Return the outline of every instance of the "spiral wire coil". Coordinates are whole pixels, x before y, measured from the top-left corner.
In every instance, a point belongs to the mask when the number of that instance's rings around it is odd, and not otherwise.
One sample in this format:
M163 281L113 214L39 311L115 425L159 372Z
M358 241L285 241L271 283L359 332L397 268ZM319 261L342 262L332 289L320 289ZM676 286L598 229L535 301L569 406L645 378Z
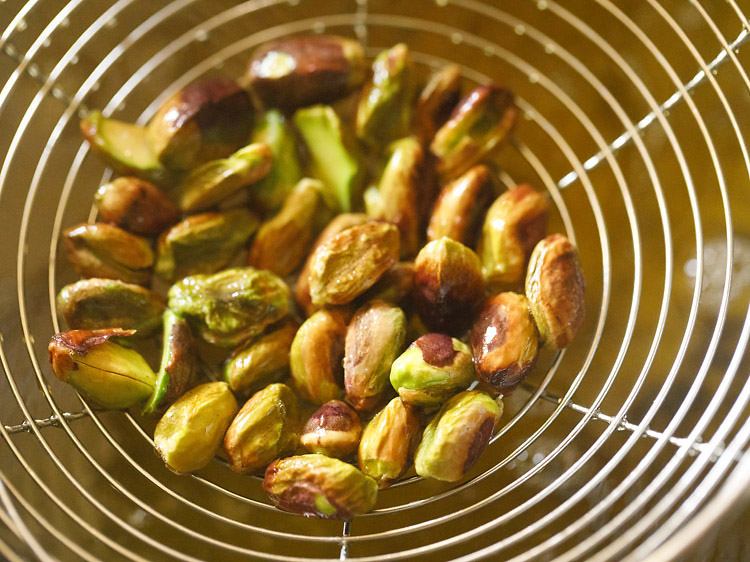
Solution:
M107 1L0 0L0 226L0 363L0 555L8 559L242 560L668 560L695 552L699 540L750 500L750 161L747 144L750 127L750 22L740 2L578 1L381 0ZM587 283L587 318L575 342L564 352L543 354L533 375L508 398L499 433L466 480L450 486L413 477L381 493L376 511L348 522L309 520L274 509L256 479L231 473L219 459L196 475L179 477L167 471L153 452L153 423L128 413L97 411L54 377L46 359L49 336L61 330L54 295L76 277L58 251L62 228L96 217L91 202L96 188L112 176L81 139L77 123L92 107L123 120L144 124L168 96L191 81L216 72L240 78L254 48L271 39L302 32L342 34L360 39L370 57L398 42L407 42L422 72L457 62L467 83L498 82L514 90L524 118L496 159L506 187L525 181L549 192L554 211L551 225L578 244Z

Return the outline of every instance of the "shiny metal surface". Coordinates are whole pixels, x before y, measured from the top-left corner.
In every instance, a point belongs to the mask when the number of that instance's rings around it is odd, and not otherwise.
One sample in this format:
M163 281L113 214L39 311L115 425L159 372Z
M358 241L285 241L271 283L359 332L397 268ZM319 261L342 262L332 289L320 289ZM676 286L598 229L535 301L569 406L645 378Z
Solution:
M749 10L741 1L570 1L388 0L106 1L0 0L0 363L0 554L10 559L155 560L613 560L722 559L721 550L704 548L747 505L750 468L750 155ZM124 413L95 411L55 378L47 364L46 342L61 327L55 306L55 293L76 276L58 250L61 229L93 216L92 193L111 175L80 138L77 120L93 107L126 120L145 122L167 96L193 79L216 73L241 77L251 50L268 39L305 31L357 36L371 55L399 41L408 42L422 73L454 60L469 82L497 81L514 89L524 114L511 142L497 157L503 183L529 182L549 192L555 209L551 226L577 242L587 281L587 320L575 343L562 353L543 355L532 377L507 400L503 424L487 453L465 481L449 486L414 478L381 494L376 512L346 523L308 520L279 512L269 505L258 479L231 474L219 459L197 475L181 478L167 471L152 452L153 421Z

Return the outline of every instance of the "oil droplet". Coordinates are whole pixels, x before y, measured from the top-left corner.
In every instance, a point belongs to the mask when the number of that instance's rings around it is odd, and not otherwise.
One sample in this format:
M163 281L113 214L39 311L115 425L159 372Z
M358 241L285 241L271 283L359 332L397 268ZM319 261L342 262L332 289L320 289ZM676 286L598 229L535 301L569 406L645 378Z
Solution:
M545 45L545 51L547 54L551 54L555 52L556 48L555 45L550 43L550 44Z
M50 38L45 38L43 42L42 41L42 46L45 47L45 48L50 46L51 42Z
M519 24L515 26L514 30L517 35L524 35L526 31L526 29L524 25L523 24Z
M27 29L28 25L25 19L20 19L22 20L19 20L15 28L19 31L23 31Z
M489 45L484 47L484 54L489 57L494 56L495 54L495 48L492 46L490 46Z
M534 84L538 83L540 78L539 74L535 73L533 73L529 75L529 82L533 84Z
M313 31L318 34L320 34L324 33L326 28L326 24L323 22L318 21L320 22L316 22L313 26Z
M460 33L456 32L451 35L451 42L457 45L462 43L463 41L463 35Z
M30 75L35 78L39 77L40 73L40 71L39 66L33 63L29 65L28 70L29 75Z
M115 19L114 17L107 21L105 25L109 28L113 28L117 26L118 22L116 17Z
M448 0L436 0L436 5L443 7L447 5L448 4Z
M79 57L76 55L74 55L70 60L70 64L73 65L77 64L79 61Z
M204 42L208 40L209 36L209 35L206 30L202 29L199 29L196 33L196 40L200 42Z
M289 0L288 3L292 6L297 6L299 4L300 0Z
M61 19L60 26L64 28L65 28L69 27L70 23L70 22L69 18L65 17L62 21Z
M537 8L540 10L545 10L548 8L548 4L547 0L539 0L537 3Z
M96 81L91 87L91 90L94 91L98 91L100 87L100 82Z

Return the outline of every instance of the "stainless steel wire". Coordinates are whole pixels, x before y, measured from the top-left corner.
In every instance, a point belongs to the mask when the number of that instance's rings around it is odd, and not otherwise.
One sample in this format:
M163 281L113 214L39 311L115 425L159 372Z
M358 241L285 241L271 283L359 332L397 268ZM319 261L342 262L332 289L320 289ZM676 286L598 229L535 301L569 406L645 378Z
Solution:
M121 0L110 4L93 0L11 2L0 2L0 75L7 77L0 93L0 147L5 155L0 172L1 269L0 359L4 400L0 405L0 520L40 558L102 559L431 560L655 560L688 555L684 526L694 538L708 532L743 501L737 482L747 483L750 438L749 291L736 273L750 258L738 252L750 235L750 160L747 149L750 79L746 73L748 18L739 4L593 1L482 2L477 0L389 1L254 0L227 2ZM77 135L77 121L91 106L144 124L168 95L191 81L218 70L237 76L255 46L282 35L310 31L355 35L372 55L398 41L409 41L417 66L425 71L455 60L469 83L500 81L515 89L524 118L509 146L497 156L504 185L529 180L549 193L556 213L554 224L578 243L588 280L588 314L584 333L569 350L542 358L537 374L507 400L507 418L477 470L456 486L438 486L415 477L383 493L376 511L347 523L308 521L275 510L260 491L258 479L232 475L220 461L193 477L174 477L152 456L151 423L135 415L96 411L55 380L46 364L46 340L60 328L54 295L72 274L58 252L60 231L73 222L93 217L91 193L111 176ZM724 259L708 260L713 247L722 248Z

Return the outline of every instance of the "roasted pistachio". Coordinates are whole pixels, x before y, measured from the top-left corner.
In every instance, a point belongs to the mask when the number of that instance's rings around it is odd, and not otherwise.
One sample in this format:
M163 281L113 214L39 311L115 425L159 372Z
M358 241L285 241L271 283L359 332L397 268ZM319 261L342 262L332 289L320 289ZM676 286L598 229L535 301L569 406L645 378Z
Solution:
M402 304L407 305L406 299L411 296L414 286L414 266L413 262L397 262L379 278L379 280L362 296L367 300L379 300L398 305Z
M576 335L583 321L585 306L585 284L576 248L564 235L554 234L539 242L533 251L529 265L526 280L526 294L529 300L530 308L543 341L548 341L559 350L566 347Z
M270 272L247 267L227 269L212 275L195 275L186 277L171 287L168 293L168 305L175 313L188 319L206 341L216 345L230 347L235 346L263 332L266 327L285 317L290 310L290 292L285 282Z
M470 322L474 311L484 296L484 286L479 259L474 252L459 242L445 237L429 243L422 248L415 261L414 284L414 303L417 311L428 327L435 331L457 334Z
M304 398L318 404L343 397L343 370L342 363L347 322L345 313L338 310L321 309L309 317L298 330L291 347L290 364L291 373L296 387Z
M469 346L457 339L443 334L430 333L416 339L393 363L390 373L391 384L405 403L430 409L440 405L451 396L465 389L476 380Z
M234 209L220 213L205 213L191 216L175 225L163 234L158 241L155 271L160 277L168 281L174 281L193 274L210 274L226 266L245 245L250 236L254 233L258 226L258 219L246 209Z
M407 404L400 398L395 397L374 416L363 431L358 450L358 461L360 470L376 480L380 489L388 487L397 481L409 467L420 436L420 420L418 410Z
M143 408L142 413L147 415L164 410L196 383L198 375L196 365L198 356L195 341L190 327L187 321L179 317L168 308L163 315L163 326L162 355L159 370L157 374L154 391Z
M344 402L337 400L331 400L322 405L308 420L303 429L299 442L310 452L323 454L330 457L345 459L350 456L357 450L362 432L361 424L357 413Z
M478 253L482 262L484 278L488 284L500 287L516 285L523 279L527 260L536 244L544 237L547 225L548 211L548 203L546 197L529 186L524 184L507 191L495 200L486 215L478 248Z
M73 386L80 394L105 408L114 409L123 409L133 406L148 397L154 389L155 375L143 357L137 352L114 343L110 338L125 337L133 334L133 330L104 329L102 330L75 330L56 334L51 340L48 347L50 363L57 378Z
M84 137L89 143L92 150L117 172L124 175L133 175L157 184L168 183L173 180L172 174L162 165L152 144L148 130L144 127L105 117L100 111L94 110L81 120L80 129Z
M345 343L344 370L344 382L347 400L358 410L369 411L384 401L390 391L389 378L392 363L400 353L403 347L406 330L406 318L402 310L396 306L380 301L374 301L364 305L356 312L347 329Z
M312 175L322 181L326 188L323 193L327 206L340 212L349 213L356 205L360 198L362 174L356 147L347 130L333 109L327 106L313 106L296 111L293 118L307 148L310 158L310 167Z
M126 177L117 178L99 188L95 197L99 217L101 221L113 224L133 233L143 235L156 235L178 221L179 213L173 202L158 188L151 183L135 177Z
M308 316L318 308L312 305L310 293L310 270L312 263L312 257L319 246L337 234L353 226L359 225L368 221L367 215L360 213L343 213L335 217L324 229L319 235L314 243L308 256L299 274L295 288L295 297L298 304Z
M271 151L267 145L260 143L254 143L242 148L226 158L210 161L194 169L185 177L177 188L174 196L181 210L185 212L194 212L207 209L222 201L247 186L259 180L268 174L271 169L273 158Z
M406 135L411 121L411 105L414 95L413 66L408 47L401 43L378 54L372 66L372 78L363 88L356 116L356 135L369 146L383 148L392 141Z
M474 390L460 393L446 402L424 431L423 436L415 455L415 468L418 475L429 478L452 482L460 480L474 465L486 448L502 414L502 404L481 391Z
M368 222L361 225L351 227L330 238L318 246L311 258L310 277L310 294L313 305L339 305L348 303L368 289L398 260L399 250L399 236L397 227L387 223Z
M287 38L262 45L255 51L251 60L248 75L250 87L264 107L273 107L288 111L298 108L323 103L329 103L343 97L361 85L366 76L366 63L363 49L359 43L351 39L330 35L307 35Z
M287 319L274 329L241 347L234 352L224 366L224 376L233 392L242 396L248 396L269 384L279 381L289 370L289 362L291 345L299 325L291 319Z
M364 474L349 463L319 454L307 454L277 460L267 467L263 487L273 503L281 509L311 517L334 519L347 519L371 511L376 504L378 487L375 480Z
M165 302L159 295L141 286L114 280L93 278L79 281L64 287L57 296L57 307L62 313L69 328L75 330L91 330L111 328L135 329L139 335L148 335L161 328L162 314L165 308Z
M95 277L121 280L127 283L145 284L149 283L154 257L149 242L118 227L105 223L84 223L67 229L63 233L63 239L68 259L79 274L84 277Z
M434 73L421 93L417 102L415 113L415 127L420 141L427 144L431 141L435 133L447 120L460 99L461 85L461 74L459 65L447 65Z
M436 169L444 179L451 179L460 175L499 147L516 122L519 111L514 102L514 96L510 91L493 85L485 85L477 88L467 95L454 110L450 118L436 133L431 144L431 151L437 158Z
M389 148L390 156L381 177L377 191L370 191L366 202L368 213L374 219L389 222L396 225L400 234L400 253L402 257L410 258L417 254L420 242L419 237L421 221L418 204L419 186L422 180L421 175L424 159L423 149L418 141L412 137L406 137L391 144ZM372 199L378 199L374 205Z
M427 231L427 240L432 241L445 236L473 248L482 222L482 218L493 197L493 190L490 171L485 165L477 165L455 180L450 182L444 186L439 195L432 211Z
M270 385L254 394L241 408L229 427L224 438L224 448L229 458L229 466L234 472L251 473L261 471L272 461L278 457L293 453L299 442L299 426L297 397L287 385L277 383Z
M204 467L211 461L220 445L225 433L237 411L238 405L227 384L223 382L211 382L199 385L184 394L168 408L157 424L154 435L155 448L169 469L179 473L189 473Z
M165 101L149 122L148 132L156 154L165 167L176 170L187 170L198 164L227 156L243 145L251 132L253 113L250 95L232 80L227 78L209 78L196 81L179 90Z
M471 346L478 378L496 392L503 393L511 391L525 378L535 362L538 350L538 336L526 297L512 292L506 292L494 296L487 300L478 313L471 329Z
M266 212L272 212L279 208L302 176L296 148L296 139L286 118L277 110L269 110L260 116L253 131L252 139L254 143L262 143L268 146L273 156L273 162L270 172L263 178L254 184L250 194L254 204Z
M283 276L289 275L297 268L307 253L313 237L318 217L326 211L322 196L323 186L322 182L304 177L297 185L288 197L279 213L261 226L250 248L248 263L255 267L268 270Z

